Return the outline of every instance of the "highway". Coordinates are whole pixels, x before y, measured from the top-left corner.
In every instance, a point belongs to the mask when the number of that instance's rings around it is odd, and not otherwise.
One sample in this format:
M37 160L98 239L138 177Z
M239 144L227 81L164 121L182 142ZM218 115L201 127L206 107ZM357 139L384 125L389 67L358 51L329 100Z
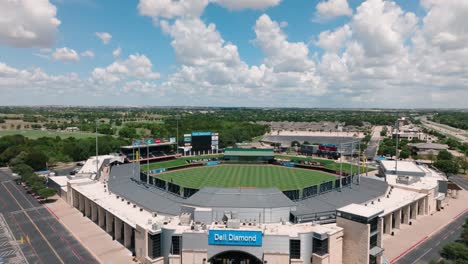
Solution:
M437 123L427 120L427 116L424 116L419 118L422 123L422 125L426 127L427 128L435 130L441 133L455 138L462 142L468 142L468 136L467 138L468 131L451 127L447 125Z
M468 216L468 211L466 211L456 219L444 228L420 244L411 251L395 262L392 263L401 264L428 264L432 260L439 260L441 257L439 252L445 244L455 241L459 238L463 229L463 225L465 220Z
M0 227L4 226L4 234L10 234L10 239L5 243L10 245L9 249L3 250L0 246L0 260L6 263L30 263L53 264L58 263L62 264L75 263L98 263L88 251L73 237L50 211L29 194L25 190L21 185L17 185L14 181L11 181L11 172L7 169L0 169L0 216Z

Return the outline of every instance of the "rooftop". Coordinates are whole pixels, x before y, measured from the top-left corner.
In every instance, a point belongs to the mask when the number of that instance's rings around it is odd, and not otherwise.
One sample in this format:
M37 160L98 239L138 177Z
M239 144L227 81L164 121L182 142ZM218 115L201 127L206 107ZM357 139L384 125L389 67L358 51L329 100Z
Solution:
M393 160L381 160L380 162L381 166L383 166L386 171L394 171L398 169L399 174L400 172L404 173L405 172L422 173L423 171L415 162L411 161L398 161L397 167L396 166L396 162Z
M346 206L337 209L337 211L360 216L367 218L372 218L381 214L384 211L381 209L372 207L353 203Z
M407 145L420 149L427 149L442 150L446 150L449 148L448 145L444 144L430 143L413 143Z

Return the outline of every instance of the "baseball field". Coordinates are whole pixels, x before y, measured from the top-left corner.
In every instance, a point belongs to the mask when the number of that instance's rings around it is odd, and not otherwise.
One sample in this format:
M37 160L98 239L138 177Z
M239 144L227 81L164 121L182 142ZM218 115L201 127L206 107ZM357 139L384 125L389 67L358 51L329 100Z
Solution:
M159 174L154 177L183 186L184 187L199 189L203 187L231 187L254 188L263 188L276 187L281 190L303 189L302 188L337 179L333 175L318 171L269 165L219 165L217 166L212 166L178 170Z

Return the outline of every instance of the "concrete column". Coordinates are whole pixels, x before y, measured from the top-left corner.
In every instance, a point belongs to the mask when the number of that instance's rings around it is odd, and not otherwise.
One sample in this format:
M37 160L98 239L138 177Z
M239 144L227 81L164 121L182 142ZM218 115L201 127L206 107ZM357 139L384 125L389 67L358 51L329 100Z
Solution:
M405 206L402 210L404 211L403 216L403 223L405 224L409 224L410 214L410 205Z
M112 227L114 224L114 217L110 212L106 211L105 213L106 221L106 231L107 233L111 233L112 231ZM115 235L113 234L112 234L110 235Z
M395 227L396 229L400 229L401 219L402 210L400 209L396 211L395 212L394 214L395 218Z
M72 189L73 195L73 207L77 208L78 210L79 206L79 193Z
M85 207L85 215L89 218L91 218L91 209L90 200L85 197L84 199Z
M417 217L417 202L412 202L414 203L410 204L411 208L411 212L412 212L410 216L410 219L416 219Z
M124 225L124 246L128 249L130 249L131 243L131 234L133 231L132 227L125 223L123 223Z
M106 213L104 209L105 208L103 208L99 206L98 207L98 223L101 228L107 228L107 226L105 226L106 220L105 222L106 218Z
M97 205L96 206L95 202L90 201L91 209L91 219L93 222L97 222L98 218Z
M384 230L386 234L390 234L392 229L392 214L387 214L389 215L384 216Z
M85 211L85 199L83 195L79 194L79 209L84 215Z
M424 201L425 200L421 199L417 201L417 213L418 211L417 215L423 215L423 211L424 205L423 206Z
M122 234L121 229L123 223L119 218L115 217L114 220L115 230L114 239L119 241L120 240L123 238L121 237L125 234Z

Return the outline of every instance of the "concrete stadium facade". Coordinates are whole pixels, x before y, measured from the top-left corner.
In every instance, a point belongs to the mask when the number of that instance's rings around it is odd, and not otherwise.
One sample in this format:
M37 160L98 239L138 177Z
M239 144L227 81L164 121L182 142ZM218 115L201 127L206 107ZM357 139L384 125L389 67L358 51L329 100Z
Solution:
M99 177L77 176L61 183L67 202L106 231L114 239L130 250L137 259L144 263L178 264L187 263L243 263L366 264L382 263L384 248L382 238L384 233L389 233L403 225L409 225L412 220L440 209L440 202L445 197L439 190L439 182L446 180L444 176L428 168L417 164L418 173L402 170L400 174L393 172L390 168L382 169L383 176L381 180L362 177L349 187L298 201L292 201L276 189L259 189L241 190L213 188L203 189L191 197L186 199L162 191L135 180L132 176L133 167L129 164L102 169ZM417 181L403 181L409 177L418 177ZM334 212L322 216L321 212ZM408 170L415 168L407 165Z

